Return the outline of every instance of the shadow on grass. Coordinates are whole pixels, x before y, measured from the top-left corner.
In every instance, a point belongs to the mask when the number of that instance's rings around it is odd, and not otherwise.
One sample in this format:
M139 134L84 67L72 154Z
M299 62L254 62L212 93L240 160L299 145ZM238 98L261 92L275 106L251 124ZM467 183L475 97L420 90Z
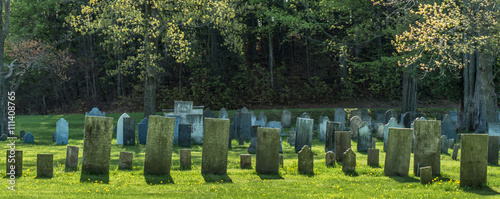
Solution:
M500 165L498 164L487 163L489 164L486 166L495 167L500 167Z
M471 186L462 187L462 190L466 192L482 195L499 195L500 193L490 188L489 186L483 185L484 186L469 187Z
M157 175L145 174L144 176L147 184L150 185L167 184L172 184L174 183L173 179L170 174L164 175Z
M223 183L232 183L232 181L230 177L226 174L221 174L217 175L213 174L202 174L203 178L204 178L205 182L210 183L218 183L216 182Z
M387 176L390 178L396 181L401 182L420 182L420 180L416 178L407 176Z
M257 174L261 179L262 180L280 180L284 179L283 177L278 174Z
M382 168L380 164L378 165L368 165L369 167L374 168Z
M347 176L349 176L356 177L360 175L355 171L346 171L343 173Z
M99 183L108 183L109 181L109 174L102 174L98 175L94 174L82 173L81 175L80 182L85 183L83 182L94 183L97 181Z

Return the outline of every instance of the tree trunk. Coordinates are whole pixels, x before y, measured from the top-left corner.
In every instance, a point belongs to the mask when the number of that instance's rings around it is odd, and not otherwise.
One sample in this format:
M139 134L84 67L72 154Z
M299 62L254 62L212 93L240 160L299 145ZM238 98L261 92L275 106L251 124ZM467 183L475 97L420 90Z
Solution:
M404 73L403 76L403 86L402 107L402 113L410 112L415 113L416 113L417 109L417 80L415 76L412 73L414 69L414 66L410 66Z
M2 75L0 78L0 103L0 136L4 134L7 134L7 123L8 119L7 118L7 108L6 104L7 100L7 94L8 92L6 84L7 82ZM0 62L4 63L2 58ZM2 63L2 70L4 68ZM0 50L0 51L4 51L2 50Z
M4 13L2 17L0 14L0 135L6 134L8 133L7 128L8 127L7 120L8 110L6 105L7 105L8 79L8 77L4 77L4 73L6 68L4 62L4 54L5 40L9 32L10 18L10 0L5 0L0 2L0 12Z
M156 82L154 72L154 65L151 63L150 56L153 52L153 47L150 42L152 39L148 33L149 24L147 21L145 24L146 32L144 40L145 44L145 61L144 59L146 73L145 76L144 107L144 116L145 118L156 113L156 105L155 101L156 87ZM146 20L155 15L156 10L152 9L151 2L149 1L145 4L146 16Z
M269 46L269 62L270 74L271 88L274 88L274 84L273 71L274 64L273 47L272 33L271 30L268 34Z

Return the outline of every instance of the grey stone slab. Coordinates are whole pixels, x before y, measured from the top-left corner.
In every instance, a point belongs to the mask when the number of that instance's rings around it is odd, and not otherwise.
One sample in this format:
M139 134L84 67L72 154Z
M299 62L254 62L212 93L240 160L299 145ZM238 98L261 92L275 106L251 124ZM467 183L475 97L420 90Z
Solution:
M236 133L240 143L244 141L250 141L251 139L251 134L252 118L252 114L247 112L245 113L243 112L239 114L239 121L235 121L235 126L236 124L237 129Z
M136 142L135 139L136 139L135 126L135 118L128 117L124 117L126 118L123 118L123 144L125 145L134 146Z
M378 125L377 123L376 130L376 138L378 139L382 139L383 141L384 137L384 133L385 125L381 123L379 123Z
M171 165L172 159L173 141L175 125L175 118L166 117L151 115L149 118L148 127L147 142L145 150L144 163L144 174L155 175L170 175Z
M291 146L295 146L296 135L296 131L290 131L289 134L289 136L287 140L290 145Z
M462 134L461 146L460 171L460 187L469 186L481 186L487 184L487 168L488 146L488 134Z
M186 124L180 124L179 127L179 135L178 146L183 147L190 147L191 145L191 141L192 125Z
M83 151L81 173L83 174L100 175L109 175L109 171L111 148L112 135L113 123L113 118L107 117L85 116L84 132L84 136ZM86 179L83 179L85 175L81 175L81 181L86 181Z
M37 178L52 178L53 176L53 154L37 154Z
M188 170L186 169L191 169L192 164L191 157L191 149L180 149L180 165L181 169Z
M63 118L61 118L56 124L56 144L60 144L64 145L68 144L68 122Z
M500 136L500 123L496 123L490 122L492 123L488 123L488 135L493 136Z
M281 118L281 123L283 128L290 128L291 126L291 121L292 115L290 111L288 110L283 110Z
M389 130L389 128L403 128L403 126L397 123L396 119L395 118L393 119L391 118L388 123L384 126L384 151L388 150L387 149L387 142Z
M450 115L446 115L443 120L441 126L441 135L445 135L448 139L456 139L456 127L455 129L456 124L452 119Z
M326 141L326 137L327 123L328 122L330 121L328 117L326 116L324 116L320 122L319 126L319 130L318 137L320 142L324 142Z
M314 155L309 146L308 145L304 145L300 151L298 153L298 169L299 173L306 174L314 174Z
M207 108L203 113L203 117L206 118L215 118L215 114L209 109L211 108Z
M456 143L453 148L453 153L451 158L453 159L451 160L457 160L457 158L459 147Z
M448 145L449 143L447 137L444 135L443 134L440 138L440 142L441 148L440 146L441 152L441 154L448 154Z
M489 136L488 143L488 163L495 165L498 165L499 145L499 141L500 137L498 136Z
M191 139L191 143L196 144L203 144L204 138L204 124L203 115L199 114L188 114L186 116L188 123L186 124L190 124L192 126Z
M139 144L146 144L147 137L148 119L149 118L144 118L142 121L137 124L138 134Z
M130 170L132 169L133 157L133 153L129 152L125 152L121 151L120 153L119 160L119 165L118 169L121 170Z
M337 161L342 161L342 156L343 154L346 150L351 148L351 133L348 131L336 131L335 134L335 150Z
M303 118L297 118L296 122L297 126L296 138L295 147L295 152L297 153L302 149L304 145L308 145L310 149L311 146L312 148L313 125L314 121L313 119Z
M371 130L369 126L366 122L363 122L359 129L358 130L358 134L357 151L360 152L367 152L371 145L372 138L371 134Z
M341 128L342 131L345 127L346 113L344 109L345 108L335 108L335 114L334 121L337 122L341 123L341 127L342 129Z
M78 163L79 147L75 146L67 146L67 151L66 155L65 168L66 171L76 171L78 168Z
M356 139L357 139L358 135L358 131L361 126L363 122L359 116L353 116L350 121L351 138Z
M384 172L386 176L408 176L411 156L411 147L413 131L412 129L402 128L390 128L388 138L386 158L385 159Z
M23 139L23 142L26 143L34 143L34 136L30 133L32 132L28 132L27 135L26 133Z
M252 160L252 155L250 154L240 154L240 168L243 169L251 169L252 167L251 158Z
M428 184L432 183L433 178L432 175L432 167L430 166L426 166L424 167L420 167L420 171L419 169L420 175L420 180L421 184Z
M341 123L337 122L328 121L327 124L326 136L325 145L325 152L331 151L335 152L335 132L341 130Z
M372 166L379 166L379 149L368 149L367 165Z
M174 101L174 115L180 115L181 117L181 124L188 124L187 118L185 117L189 114L192 114L193 104L193 102L191 101L176 101L178 100Z
M280 140L279 129L275 128L265 128L259 127L257 130L257 142L256 165L256 172L260 174L275 174L275 175L279 174L279 144Z
M272 128L276 128L280 129L280 136L286 136L286 132L285 134L283 131L281 122L275 121L270 121L268 122L267 122L265 126L261 126L264 127Z
M457 111L450 111L449 113L449 117L450 116L452 121L455 123L457 122Z
M175 122L174 137L173 143L176 144L178 144L179 130L179 126L181 123L182 117L179 115L167 115L167 117L170 117L175 118ZM187 119L187 115L186 114L186 119L188 122L189 124L190 120Z
M124 141L123 134L123 118L127 117L131 117L126 113L123 113L119 118L116 126L117 128L116 144L119 145L123 145L123 139Z
M441 122L438 120L416 120L415 123L414 133L415 135L414 160L413 170L414 174L418 176L419 167L425 167L429 166L432 167L432 174L439 176L440 174L440 155L441 149L440 142L440 138Z
M222 175L227 173L228 151L228 144L229 132L230 120L226 119L220 119L206 118L205 123L204 130L205 134L203 142L202 157L202 163L201 170L202 174L209 174Z
M229 119L229 116L227 110L223 107L218 113L218 118L221 119Z
M105 117L105 112L101 112L97 107L93 107L91 111L86 113L85 115L91 116L104 117Z
M328 151L327 153L326 151L325 162L327 167L335 167L336 158L335 157L335 153L332 151Z
M357 163L356 162L356 154L351 150L353 149L349 148L343 153L342 164L342 171L345 172L354 172Z
M301 115L301 118L304 118L311 119L311 117L309 113L305 112L304 111Z
M257 128L262 126L258 125L253 125L251 131L251 141L248 149L247 150L248 153L251 154L255 154L257 150Z

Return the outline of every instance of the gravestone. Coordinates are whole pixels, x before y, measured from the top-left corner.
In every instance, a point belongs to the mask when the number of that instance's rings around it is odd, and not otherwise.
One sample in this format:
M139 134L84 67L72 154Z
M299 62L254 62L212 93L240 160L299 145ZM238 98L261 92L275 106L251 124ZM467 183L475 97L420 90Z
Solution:
M109 175L110 158L111 150L112 133L113 123L113 117L107 117L85 116L84 132L84 136L83 151L81 173L83 174L104 175ZM83 175L81 175L81 181L85 180Z
M191 149L180 149L180 165L181 169L191 169Z
M204 106L193 106L193 109L192 109L190 114L196 114L203 115Z
M86 117L87 115L90 116L105 117L105 112L101 112L97 107L95 107L89 112L85 113Z
M147 142L145 150L144 163L144 175L150 174L151 175L170 175L171 165L172 159L173 141L175 125L175 118L166 117L151 115L149 117L148 125Z
M300 151L298 153L298 169L299 173L306 174L314 174L314 170L313 172L314 166L314 158L313 153L308 145L304 145Z
M290 145L291 146L295 146L296 135L296 131L290 131L289 134L289 136L287 140Z
M251 124L254 125L255 125L256 121L256 116L253 111L249 112L251 113Z
M372 166L379 166L379 149L368 149L367 165Z
M135 139L136 136L135 131L135 118L128 117L124 117L126 118L123 118L123 145L129 145L134 146L136 142Z
M142 121L137 124L138 134L139 144L146 144L147 137L148 119L149 118L144 118Z
M366 122L363 122L359 129L358 130L358 134L357 151L360 152L367 152L371 145L372 138L371 135L371 130L369 126Z
M384 123L385 119L384 121L385 113L387 111L383 110L376 110L375 113L375 119L376 123Z
M406 112L403 116L403 120L402 124L404 127L405 128L409 128L411 127L411 123L416 119L416 114L415 114L411 112Z
M329 118L326 116L324 116L320 122L319 126L319 130L318 137L320 142L324 142L326 141L326 137L327 123L329 122Z
M297 118L296 123L297 127L295 145L295 152L297 153L302 149L304 145L308 145L310 149L312 146L313 125L314 121L313 119L303 118Z
M56 142L56 134L58 133L53 133L52 142Z
M376 141L373 137L371 140L371 144L370 148L373 149L377 148L376 147Z
M311 115L306 112L304 112L301 114L301 118L305 118L310 119L311 117L309 116Z
M23 155L23 151L21 150L12 150L8 149L6 155L6 175L9 176L13 175L16 176L22 176ZM13 159L15 161L9 161L9 159Z
M449 140L449 144L448 145L450 149L453 149L453 145L455 144L455 140L453 139L449 139L448 142Z
M25 133L24 129L23 131L22 129L20 132L20 139L23 140Z
M78 163L79 147L75 146L67 146L66 160L65 163L65 171L76 171L78 168Z
M209 109L211 108L207 108L203 113L203 117L206 118L215 118L215 114Z
M282 127L282 126L281 122L275 121L271 121L267 122L265 126L261 126L264 127L272 128L276 128L280 129L280 136L286 136L286 133L283 132Z
M437 113L436 116L436 120L443 121L443 117L444 117L441 113Z
M378 125L377 123L376 130L376 138L379 139L384 139L384 133L385 125L381 123L379 123Z
M25 135L23 139L23 142L26 143L34 143L34 136L29 132L26 134Z
M257 141L256 164L256 172L259 174L270 174L279 175L279 145L280 137L279 132L280 130L276 128L263 128L259 127L257 130Z
M387 124L390 120L390 119L394 117L394 118L398 118L399 117L396 111L392 109L390 109L386 111L384 117L384 124Z
M191 145L191 138L192 126L188 124L180 124L179 127L179 135L178 146L181 147L190 147Z
M451 158L453 159L451 160L457 160L457 158L459 147L457 144L455 144L453 149L453 153Z
M358 109L354 110L351 110L350 115L350 119L352 119L352 117L357 116L361 118L361 111Z
M252 155L250 154L240 154L240 168L243 169L250 169L252 168L251 159Z
M452 119L450 115L446 115L443 120L441 124L441 135L445 135L448 139L456 139L456 130L455 126L456 124Z
M179 129L179 125L181 124L182 117L179 115L167 115L167 117L170 117L175 118L174 136L173 144L174 142L174 144L178 144ZM188 121L187 116L186 114L186 119L189 123L189 119Z
M337 161L342 161L342 156L343 154L346 150L351 148L351 133L348 131L336 131L335 134L335 150Z
M441 148L440 146L441 151L441 154L448 154L448 143L449 143L446 136L444 135L443 134L440 138L440 142Z
M413 171L416 176L418 176L419 167L425 167L429 166L432 167L432 174L438 176L440 175L440 139L441 121L437 120L415 120L414 137L415 135L414 160Z
M248 109L245 107L244 106L241 110L242 113L249 113Z
M388 150L387 149L387 143L389 128L403 128L403 126L398 124L395 118L393 119L391 118L388 123L384 126L384 151Z
M457 111L450 111L449 113L449 117L450 116L452 121L455 123L457 122Z
M4 135L0 136L0 141L6 141L7 139L7 135L6 134L2 134Z
M218 118L221 119L229 119L228 113L226 109L223 107L218 113Z
M326 151L325 162L327 167L334 167L335 165L336 158L335 157L335 153L332 151L328 151L327 153Z
M64 145L68 144L68 122L63 118L61 118L56 124L56 144L60 144Z
M357 139L358 135L358 131L361 126L363 122L359 116L355 116L351 118L350 122L351 138L353 139Z
M124 131L124 127L123 118L128 117L130 116L126 113L123 113L119 118L116 126L117 126L116 144L119 145L123 145L124 135L123 137Z
M342 171L345 172L353 172L355 171L356 163L356 154L351 150L353 149L349 148L343 153L342 164Z
M488 126L488 135L493 136L500 136L500 123L498 122L494 123L492 122L490 123L489 121Z
M460 187L469 186L481 186L487 183L487 167L488 145L488 134L462 134L461 146L460 173Z
M188 123L186 124L190 124L192 126L191 139L191 143L198 144L202 144L204 139L204 131L203 116L200 114L187 114L186 117Z
M181 117L181 119L180 123L183 124L188 124L188 121L186 116L189 114L192 114L193 106L193 102L191 101L176 101L178 100L174 101L174 115L177 115Z
M410 160L411 158L411 147L413 131L412 129L400 128L390 128L389 130L387 146L387 151L385 161L384 172L386 176L408 176Z
M291 121L292 115L290 111L288 110L283 110L282 113L281 119L281 123L283 128L290 128L291 126Z
M341 129L342 131L345 127L345 123L346 113L344 109L342 108L335 108L335 114L334 121L337 122L341 123Z
M488 163L496 165L498 165L499 146L499 141L500 137L498 136L488 136Z
M257 149L257 128L262 126L258 125L253 125L251 131L251 142L247 151L250 154L255 154Z
M37 154L37 178L52 178L53 176L53 154Z
M421 184L428 184L432 183L433 177L432 178L433 173L432 170L433 170L431 166L427 166L423 167L420 167L420 180Z
M252 114L247 112L243 112L239 114L238 113L239 117L238 121L235 120L235 124L237 129L236 134L240 144L243 144L244 141L250 141L251 135L252 118Z
M335 152L335 132L341 130L341 123L337 122L328 121L327 124L326 136L325 147L325 152L331 151Z
M263 111L262 110L257 118L257 120L255 124L253 125L260 125L262 127L266 126L267 122L267 117ZM280 123L280 127L281 129L281 125ZM276 128L278 127L274 127L272 128Z
M202 163L201 170L202 174L214 174L218 175L227 173L228 151L228 143L229 133L230 119L220 119L206 118L205 123L204 130L205 134L203 142L202 157Z
M121 170L130 170L132 169L133 157L133 153L129 152L125 152L121 151L120 153L119 160L119 165L118 169Z

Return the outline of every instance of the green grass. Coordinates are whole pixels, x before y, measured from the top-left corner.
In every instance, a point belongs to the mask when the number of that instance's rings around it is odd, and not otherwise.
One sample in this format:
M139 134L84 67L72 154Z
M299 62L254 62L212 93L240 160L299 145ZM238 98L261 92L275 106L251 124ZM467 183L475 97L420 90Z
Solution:
M332 168L325 166L324 144L314 139L312 149L315 154L314 175L302 175L297 172L297 155L283 138L284 166L280 171L280 176L257 175L255 171L255 155L252 155L253 169L239 169L239 155L246 152L249 142L240 147L234 139L232 143L233 148L229 151L228 176L201 176L201 158L202 146L196 145L191 147L193 166L191 170L181 170L179 163L179 147L174 147L170 182L165 178L158 176L143 176L145 146L118 146L112 143L109 183L94 182L80 183L80 171L64 172L66 146L55 145L52 141L52 135L55 131L55 123L63 116L69 123L69 145L80 146L80 165L82 153L84 115L16 116L16 131L24 130L35 134L35 144L16 143L16 148L23 151L23 176L16 179L16 192L9 191L6 177L0 185L0 198L150 198L160 198L164 197L179 198L384 198L388 197L403 198L471 198L500 197L500 166L488 165L488 182L486 186L478 188L460 188L458 183L459 177L460 162L451 160L451 155L441 155L441 176L436 176L435 183L428 185L421 185L418 178L413 173L413 162L410 163L410 177L388 177L383 174L385 155L382 141L377 141L377 148L381 150L380 157L380 167L371 167L366 165L368 155L356 151L356 142L352 141L352 147L356 153L358 164L354 173L343 173L339 164ZM36 153L54 153L54 177L50 179L36 179ZM128 171L118 170L119 151L134 152L133 169ZM317 112L333 113L333 109L295 109L291 112L296 115L308 110L315 119ZM267 110L269 120L275 120L273 114L281 113L281 110ZM5 176L5 161L0 161L0 175ZM136 118L137 124L142 117L142 113L133 113L129 116ZM121 114L106 114L116 120ZM4 152L7 148L7 142L1 142ZM261 111L255 111L257 115Z

